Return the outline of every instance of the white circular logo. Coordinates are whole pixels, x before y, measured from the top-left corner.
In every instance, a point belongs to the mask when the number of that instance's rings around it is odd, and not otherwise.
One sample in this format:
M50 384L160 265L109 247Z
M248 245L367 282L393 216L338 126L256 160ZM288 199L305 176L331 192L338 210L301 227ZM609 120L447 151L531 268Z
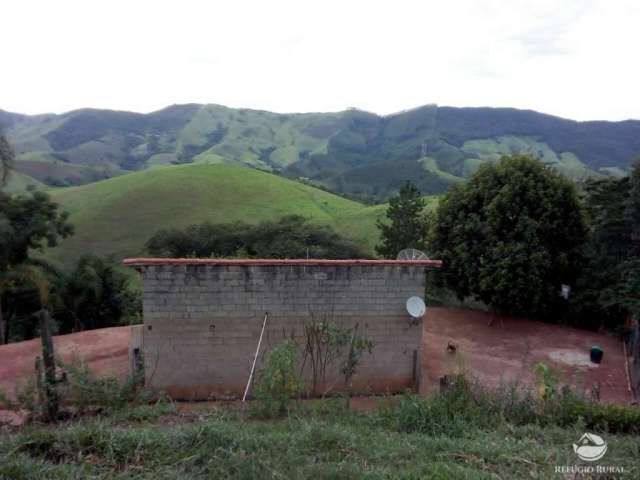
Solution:
M607 443L603 438L597 435L589 433L585 433L579 440L577 444L573 444L574 451L581 460L591 462L599 460L604 456L607 450Z

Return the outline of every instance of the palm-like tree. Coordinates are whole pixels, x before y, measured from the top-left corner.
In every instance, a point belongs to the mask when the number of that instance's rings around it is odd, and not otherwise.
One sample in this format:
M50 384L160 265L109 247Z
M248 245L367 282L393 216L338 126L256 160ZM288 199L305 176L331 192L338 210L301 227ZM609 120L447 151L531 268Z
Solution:
M5 136L0 133L0 187L6 185L10 172L13 167L15 156L15 154L11 146L5 137Z
M54 270L46 262L35 260L30 260L24 263L0 272L0 301L3 295L17 285L27 285L35 289L41 309L49 309L49 292L51 285L47 273ZM9 325L11 318L4 318L0 302L0 344L4 344L8 343L10 330Z
M46 262L39 266L37 260L33 263L29 261L0 273L0 297L7 290L18 284L27 284L36 290L40 308L36 314L39 319L39 324L42 340L42 358L44 370L37 373L42 376L39 381L40 391L45 401L44 405L49 420L55 421L58 416L58 396L55 385L56 381L54 353L50 327L51 319L49 312L49 298L50 282L41 267L47 267ZM8 322L2 326L1 305L0 307L0 326L3 331L0 335L5 344L8 340L9 332Z

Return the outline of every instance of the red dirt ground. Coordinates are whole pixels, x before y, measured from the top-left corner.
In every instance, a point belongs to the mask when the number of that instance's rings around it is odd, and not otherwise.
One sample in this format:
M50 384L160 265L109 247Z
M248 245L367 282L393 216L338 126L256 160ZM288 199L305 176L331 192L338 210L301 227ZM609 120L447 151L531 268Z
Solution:
M492 327L487 325L493 315L477 311L437 308L429 308L424 324L421 369L421 393L436 392L441 375L456 373L460 368L486 385L495 386L501 383L516 380L529 385L535 385L534 365L542 362L561 371L566 379L577 388L589 391L594 384L599 383L601 399L606 402L627 404L633 399L627 385L622 342L610 336L523 319L496 317ZM124 379L128 366L128 347L131 336L130 327L117 327L54 337L56 355L68 361L77 355L98 374L114 374ZM40 340L31 340L0 347L0 388L11 396L16 386L25 381L33 372L35 358L40 352ZM596 344L604 348L603 362L599 365L589 363L589 349ZM456 346L456 354L446 352L449 341Z
M537 363L542 362L560 372L564 381L589 394L594 385L600 384L600 399L606 403L629 404L632 400L632 394L628 387L625 361L622 342L614 337L567 327L512 317L499 317L483 312L457 309L429 308L424 322L421 369L422 377L420 388L421 394L438 390L440 376L455 373L461 369L487 386L498 386L502 382L512 382L516 380L527 385L536 385L534 368ZM589 354L592 345L599 345L605 350L601 365L590 363ZM455 353L447 352L448 342L456 346ZM492 326L487 326L492 317L494 321Z
M54 348L56 356L67 362L76 357L84 361L96 374L112 374L122 378L126 378L128 367L128 348L131 336L131 327L125 326L88 331L54 337ZM33 375L36 356L41 355L41 343L39 339L0 346L0 389L11 396L17 387Z

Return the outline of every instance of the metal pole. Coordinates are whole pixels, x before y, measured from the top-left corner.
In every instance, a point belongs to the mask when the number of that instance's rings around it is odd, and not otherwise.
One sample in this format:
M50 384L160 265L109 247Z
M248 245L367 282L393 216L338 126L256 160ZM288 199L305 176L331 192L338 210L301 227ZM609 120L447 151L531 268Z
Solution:
M242 402L245 402L251 383L254 373L255 367L259 353L260 348L268 317L268 312L266 312L265 315L262 328L254 358L250 374L244 393L242 400Z

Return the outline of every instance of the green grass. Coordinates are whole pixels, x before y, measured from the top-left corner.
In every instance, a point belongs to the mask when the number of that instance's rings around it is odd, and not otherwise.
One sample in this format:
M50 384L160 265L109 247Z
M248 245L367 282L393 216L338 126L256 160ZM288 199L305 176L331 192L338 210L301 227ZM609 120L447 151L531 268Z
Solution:
M283 120L281 116L268 112L252 110L236 110L217 105L203 105L195 114L180 133L179 142L180 148L192 146L206 149L194 157L195 163L238 163L269 170L273 167L285 167L297 161L300 151L322 152L326 151L327 139L317 139L305 134L297 123L291 123ZM227 131L220 142L209 147L209 135L217 129L219 125L223 125ZM265 158L260 157L266 151Z
M572 445L584 432L581 424L566 428L534 425L517 426L501 421L482 429L471 423L460 435L432 434L399 430L378 412L360 413L342 411L335 401L325 401L321 406L303 408L280 420L270 421L249 420L240 413L201 412L185 418L174 414L159 418L148 412L140 416L87 420L54 427L35 426L0 438L0 479L167 479L171 478L296 479L477 479L564 478L554 472L554 467L581 464L573 452ZM639 447L635 436L604 434L609 450L601 464L623 466L627 473L620 478L637 478Z
M582 163L575 154L569 152L557 153L550 148L548 144L526 136L501 136L496 138L469 140L464 143L462 150L466 153L472 155L477 159L467 159L465 163L464 176L468 176L477 170L479 164L486 162L497 162L503 155L528 154L551 166L567 177L579 181L598 174Z
M376 399L351 399L350 405L367 406L366 413L346 409L344 397L288 402L285 411L274 416L259 415L269 403L259 399L248 403L190 404L184 414L167 398L149 404L149 391L130 389L134 384L95 378L85 369L67 368L71 374L66 406L77 413L91 412L80 407L103 406L101 410L53 425L34 423L0 437L0 479L170 479L230 478L237 479L483 479L560 478L555 469L589 465L579 460L572 449L585 432L599 434L607 443L606 457L594 464L624 469L624 476L584 477L572 476L563 478L638 478L640 451L640 411L637 407L605 405L587 400L544 377L540 380L546 389L544 398L515 382L490 389L459 374L450 388L426 397L409 394Z
M46 257L66 266L83 253L90 252L102 255L113 254L118 258L143 254L144 243L161 228L182 227L201 222L224 223L241 221L252 224L265 220L272 220L291 214L301 215L315 222L332 226L343 235L371 248L377 241L376 219L384 214L384 206L370 207L294 181L256 170L227 165L206 165L202 164L159 168L118 177L87 185L54 190L51 195L70 215L70 221L75 227L75 235L62 241L59 246L46 252Z
M442 170L438 165L436 159L429 157L422 157L419 161L426 170L436 174L441 178L451 184L459 183L464 181L464 179L451 174Z

